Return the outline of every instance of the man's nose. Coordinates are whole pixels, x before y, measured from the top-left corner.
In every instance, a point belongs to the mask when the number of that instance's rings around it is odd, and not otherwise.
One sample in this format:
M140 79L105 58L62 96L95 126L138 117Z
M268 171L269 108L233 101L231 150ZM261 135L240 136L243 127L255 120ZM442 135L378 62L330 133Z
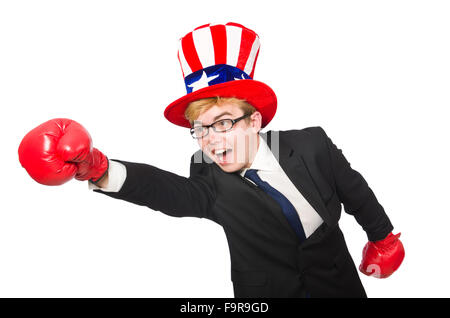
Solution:
M208 133L206 137L208 138L209 143L216 143L218 141L219 137L217 134L219 134L211 127L208 128Z
M217 146L220 146L225 143L224 142L225 133L220 132L216 132L211 126L207 135L206 138L208 138L207 142L210 144Z

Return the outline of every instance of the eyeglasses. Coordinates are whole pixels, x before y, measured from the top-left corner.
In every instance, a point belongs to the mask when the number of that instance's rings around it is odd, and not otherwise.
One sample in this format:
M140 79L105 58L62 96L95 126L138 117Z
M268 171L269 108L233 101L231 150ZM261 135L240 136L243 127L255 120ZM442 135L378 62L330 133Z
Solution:
M190 131L191 134L194 139L200 139L208 135L209 131L209 128L212 127L215 132L222 133L231 130L236 123L241 120L249 116L251 114L247 114L235 119L222 119L215 122L209 125L203 126L199 126L191 128Z

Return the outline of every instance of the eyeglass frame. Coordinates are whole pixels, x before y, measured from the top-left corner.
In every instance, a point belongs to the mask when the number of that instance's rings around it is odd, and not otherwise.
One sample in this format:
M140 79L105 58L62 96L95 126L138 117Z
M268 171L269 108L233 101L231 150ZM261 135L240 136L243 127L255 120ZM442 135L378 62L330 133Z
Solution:
M195 127L190 128L190 131L192 138L197 139L201 139L205 137L209 134L209 128L211 128L217 133L223 133L229 131L233 128L236 123L245 118L251 116L251 114L246 114L242 116L235 119L231 119L227 118L220 119L214 122L209 125L204 125L200 126L200 127L204 128L208 128L206 130L206 134L200 137L195 137L194 134L194 129L198 127L199 126ZM229 129L222 131L217 131L214 126L217 123L224 120L230 120L232 123L231 127Z

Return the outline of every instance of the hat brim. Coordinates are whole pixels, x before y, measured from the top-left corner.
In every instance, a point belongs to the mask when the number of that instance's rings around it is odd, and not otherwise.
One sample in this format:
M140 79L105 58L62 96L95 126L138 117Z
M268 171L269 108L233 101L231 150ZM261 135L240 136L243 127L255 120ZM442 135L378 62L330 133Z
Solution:
M189 122L184 115L187 106L192 102L201 99L219 96L222 97L234 97L245 100L253 106L262 114L262 129L271 121L275 114L277 106L277 99L273 90L267 84L253 80L243 80L245 79L218 84L203 88L188 94L176 100L166 107L164 114L167 120L176 125L188 128L192 128Z

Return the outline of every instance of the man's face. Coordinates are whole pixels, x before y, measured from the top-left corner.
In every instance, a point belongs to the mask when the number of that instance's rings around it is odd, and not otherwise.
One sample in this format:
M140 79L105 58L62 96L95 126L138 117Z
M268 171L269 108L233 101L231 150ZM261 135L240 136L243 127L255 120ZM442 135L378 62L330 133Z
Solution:
M211 126L207 135L202 138L198 139L199 146L205 154L209 157L225 172L233 172L250 167L259 145L259 137L258 133L261 128L261 114L256 111L246 119L250 119L249 124L244 118L233 125L231 130L224 132L215 132ZM206 126L223 119L235 119L244 115L243 110L236 105L231 103L226 103L220 106L216 105L201 114L194 123L194 127L199 126Z

